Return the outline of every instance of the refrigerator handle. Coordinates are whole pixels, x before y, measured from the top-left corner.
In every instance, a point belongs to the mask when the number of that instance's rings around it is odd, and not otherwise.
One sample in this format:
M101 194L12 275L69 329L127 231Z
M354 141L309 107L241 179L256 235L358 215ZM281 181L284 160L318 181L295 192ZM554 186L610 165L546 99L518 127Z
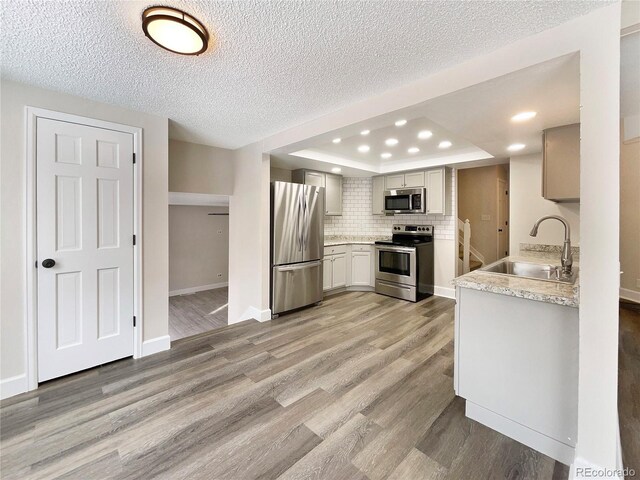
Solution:
M300 222L301 216L304 222L303 200L303 195L304 187L300 191L298 198L298 213L297 217L296 226L297 231L296 234L297 238L296 238L298 245L298 250L301 251L303 250L303 237L304 223L301 230Z
M304 224L303 222L304 227L303 234L303 250L306 249L308 243L309 219L308 211L307 198L306 191L304 196L303 195L304 215ZM305 191L308 188L306 187L305 187Z

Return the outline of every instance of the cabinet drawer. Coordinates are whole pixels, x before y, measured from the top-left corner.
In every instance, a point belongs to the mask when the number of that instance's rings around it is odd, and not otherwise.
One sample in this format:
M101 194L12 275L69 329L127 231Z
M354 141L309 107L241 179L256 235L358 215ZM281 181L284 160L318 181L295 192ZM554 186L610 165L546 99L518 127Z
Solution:
M325 246L324 249L324 253L325 257L327 255L342 254L346 253L347 247L346 245L338 245L334 246Z
M354 244L352 245L351 246L351 250L354 252L371 252L372 248L371 249L372 245L362 244Z

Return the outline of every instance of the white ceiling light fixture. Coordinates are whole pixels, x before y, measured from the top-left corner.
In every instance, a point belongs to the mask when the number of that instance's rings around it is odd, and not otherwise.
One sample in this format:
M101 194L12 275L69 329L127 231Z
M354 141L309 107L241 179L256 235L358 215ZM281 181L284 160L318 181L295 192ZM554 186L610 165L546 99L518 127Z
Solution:
M429 130L423 130L418 133L418 138L421 139L428 139L432 137L433 133Z
M330 170L334 173L339 173L341 172L341 168L337 167L334 167Z
M363 130L359 133L363 136L365 136L369 135L370 131L371 130L366 129L364 130Z
M537 115L537 112L533 111L524 111L526 112L521 112L511 117L511 120L515 122L521 122L529 120L533 118Z
M358 151L361 153L365 153L369 152L370 148L368 145L361 145L358 147Z
M510 145L507 148L507 150L512 152L519 151L525 148L526 146L525 144L517 143Z
M207 50L209 39L209 35L203 24L191 15L175 8L158 6L147 8L142 14L142 28L145 35L158 46L174 53L185 55L198 55Z
M445 140L446 141L441 141L438 146L441 149L446 149L451 147L452 146L452 142Z
M380 155L382 159L387 159L392 157L392 154L387 152L385 152Z
M407 151L408 153L413 154L417 153L421 150L419 148L415 147L410 147Z
M401 119L395 122L395 126L400 127L404 126L407 122L407 120L405 119Z
M398 140L395 138L389 138L385 140L385 145L390 146L394 146L398 144Z
M332 141L332 143L337 144L341 143L341 138L334 138Z

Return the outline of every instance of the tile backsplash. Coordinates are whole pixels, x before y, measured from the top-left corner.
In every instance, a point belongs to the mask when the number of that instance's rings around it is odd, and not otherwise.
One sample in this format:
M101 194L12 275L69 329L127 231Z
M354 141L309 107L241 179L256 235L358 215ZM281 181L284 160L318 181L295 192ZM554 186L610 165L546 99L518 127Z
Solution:
M391 235L392 224L435 225L435 239L441 239L454 240L456 224L454 215L447 216L437 215L402 215L388 216L372 214L372 178L343 177L343 211L341 216L325 216L325 235L329 236L336 235L370 236L385 235ZM456 190L455 169L451 177L452 185L452 211L455 211Z

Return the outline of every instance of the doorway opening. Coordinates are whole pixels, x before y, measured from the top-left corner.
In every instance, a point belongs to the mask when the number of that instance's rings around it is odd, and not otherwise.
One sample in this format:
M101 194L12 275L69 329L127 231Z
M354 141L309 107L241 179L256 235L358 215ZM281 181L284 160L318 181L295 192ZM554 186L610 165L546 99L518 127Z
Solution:
M461 275L480 268L509 255L509 163L470 168L460 168L457 172L458 239L457 260L457 274Z
M228 325L228 274L229 252L229 219L228 198L223 198L206 205L196 202L189 202L189 194L170 194L169 217L169 335L172 341L204 333Z

